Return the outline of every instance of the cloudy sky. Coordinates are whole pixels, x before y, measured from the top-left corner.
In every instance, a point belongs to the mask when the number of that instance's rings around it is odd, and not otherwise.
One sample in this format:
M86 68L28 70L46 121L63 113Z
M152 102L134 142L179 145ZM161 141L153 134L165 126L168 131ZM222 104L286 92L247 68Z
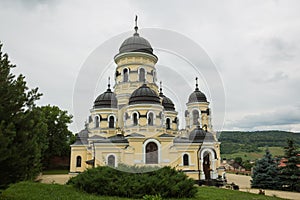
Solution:
M213 116L217 116L218 120L213 120L218 130L255 130L276 129L300 132L300 2L287 0L215 1L121 1L76 0L0 0L0 40L4 45L3 50L8 53L12 62L18 66L13 72L24 74L30 87L38 87L44 95L38 105L52 104L69 111L75 118L76 122L71 125L71 130L76 131L82 128L93 102L93 98L105 90L106 73L113 73L114 68L113 59L122 41L131 35L134 21L135 14L139 15L139 26L154 47L160 59L157 69L161 79L165 79L165 93L174 99L175 103L186 104L188 94L192 91L194 82L190 80L191 91L185 91L184 98L176 94L176 88L181 87L182 83L173 84L172 78L160 76L169 75L164 69L169 69L171 65L175 66L172 72L174 77L181 73L177 70L179 65L184 69L184 63L159 50L159 43L163 39L151 35L151 29L162 29L183 35L201 47L214 64L217 74L217 81L222 82L221 92L209 85L209 81L202 78L202 89L207 95L212 107ZM95 53L104 48L104 43L113 39L119 42L114 51L108 50L109 63L105 66L98 66L102 76L98 77L98 83L93 89L94 95L87 95L76 87L78 80L89 60L97 58ZM200 72L204 65L197 63ZM74 92L79 96L74 101ZM77 102L86 102L81 105ZM181 106L176 107L181 111ZM85 86L89 86L88 80Z

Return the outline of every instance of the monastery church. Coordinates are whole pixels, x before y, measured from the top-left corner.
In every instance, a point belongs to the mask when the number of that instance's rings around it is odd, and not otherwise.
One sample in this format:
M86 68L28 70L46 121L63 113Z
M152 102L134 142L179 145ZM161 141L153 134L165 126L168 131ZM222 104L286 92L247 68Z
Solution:
M216 179L220 173L220 145L212 128L209 103L204 93L200 91L196 78L195 90L187 98L185 116L186 128L179 131L178 113L172 100L163 94L162 86L158 87L156 77L157 73L156 66L158 58L154 53L150 43L138 33L138 28L136 23L134 34L122 43L117 54L114 59L116 65L114 77L115 83L112 88L109 82L106 91L98 96L91 106L90 115L84 129L78 133L76 142L71 145L70 173L76 173L81 172L88 168L107 165L115 168L120 164L140 166L170 166L182 171L195 180L203 180Z

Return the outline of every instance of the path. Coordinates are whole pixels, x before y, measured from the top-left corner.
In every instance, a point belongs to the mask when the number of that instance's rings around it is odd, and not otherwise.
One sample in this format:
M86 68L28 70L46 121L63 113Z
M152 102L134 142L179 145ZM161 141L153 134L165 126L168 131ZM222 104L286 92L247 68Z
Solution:
M235 184L239 185L240 191L247 192L255 193L258 194L259 190L257 189L251 189L250 186L250 182L251 178L250 176L240 175L230 174L228 173L226 174L227 178L227 182L230 183L234 182ZM282 198L296 200L300 200L300 193L283 191L273 190L263 190L265 191L265 195L272 196L276 196Z

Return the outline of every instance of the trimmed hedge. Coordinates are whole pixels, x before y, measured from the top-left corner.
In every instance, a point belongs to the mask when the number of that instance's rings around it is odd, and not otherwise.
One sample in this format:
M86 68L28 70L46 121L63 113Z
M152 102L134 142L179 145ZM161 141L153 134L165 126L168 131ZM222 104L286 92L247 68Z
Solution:
M196 187L194 185L194 180L189 178L182 172L176 170L170 167L165 167L150 172L149 167L130 167L122 165L120 167L123 171L106 166L89 169L78 175L70 179L67 184L73 185L74 187L89 193L107 196L114 196L136 198L141 198L146 195L158 195L164 198L168 197L169 198L173 197L177 198L188 197L194 197L197 191ZM124 172L125 167L129 171L139 172L135 173Z

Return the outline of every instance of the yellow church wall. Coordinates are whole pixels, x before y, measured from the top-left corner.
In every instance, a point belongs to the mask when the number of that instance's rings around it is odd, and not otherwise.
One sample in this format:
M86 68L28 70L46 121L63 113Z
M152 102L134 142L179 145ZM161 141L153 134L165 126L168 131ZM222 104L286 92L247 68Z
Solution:
M71 150L70 168L70 172L81 172L90 167L84 162L93 158L92 157L91 153L87 151L87 147L85 146L70 146L72 147ZM76 167L77 157L77 156L81 156L81 167Z

